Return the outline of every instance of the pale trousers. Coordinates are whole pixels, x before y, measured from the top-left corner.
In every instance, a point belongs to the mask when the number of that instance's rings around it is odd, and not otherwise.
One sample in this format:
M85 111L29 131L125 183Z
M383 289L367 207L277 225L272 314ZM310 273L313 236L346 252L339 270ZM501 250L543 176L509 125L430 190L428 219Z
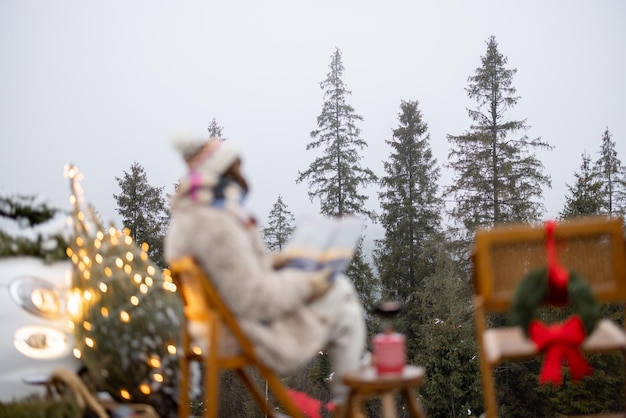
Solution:
M314 310L330 324L326 346L330 357L332 372L331 389L332 401L338 404L344 404L348 394L348 389L342 382L343 375L348 371L356 369L360 366L361 358L364 352L366 339L366 329L364 312L354 286L347 277L341 275L336 278L336 282L322 298L310 304L310 308Z

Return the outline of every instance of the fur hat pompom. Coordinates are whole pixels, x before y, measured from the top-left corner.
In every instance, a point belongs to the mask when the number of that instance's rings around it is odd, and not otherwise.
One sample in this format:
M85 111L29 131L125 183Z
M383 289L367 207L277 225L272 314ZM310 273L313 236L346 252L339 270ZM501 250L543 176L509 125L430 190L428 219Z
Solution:
M175 136L174 141L174 145L181 153L190 170L198 171L209 176L219 176L225 172L240 158L237 148L229 142L218 139L213 137L209 139L196 137L189 133L184 132Z
M187 131L181 131L174 135L173 142L175 147L182 155L185 161L188 162L193 156L199 152L201 148L205 145L208 140L199 136L194 136L191 132Z

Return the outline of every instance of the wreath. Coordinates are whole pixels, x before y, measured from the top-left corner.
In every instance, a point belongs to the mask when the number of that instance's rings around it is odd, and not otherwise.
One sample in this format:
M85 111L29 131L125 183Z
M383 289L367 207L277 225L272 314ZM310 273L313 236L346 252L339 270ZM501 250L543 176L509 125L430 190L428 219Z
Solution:
M546 223L546 249L548 265L530 272L521 280L514 293L510 315L510 324L521 326L524 332L545 355L539 378L540 384L551 383L556 386L562 384L561 363L566 363L574 380L579 380L593 371L579 350L581 344L594 329L600 318L600 308L587 283L581 275L560 265L557 260L554 236L555 222L550 221ZM544 305L557 306L569 306L574 313L561 323L548 325L537 318L539 307Z

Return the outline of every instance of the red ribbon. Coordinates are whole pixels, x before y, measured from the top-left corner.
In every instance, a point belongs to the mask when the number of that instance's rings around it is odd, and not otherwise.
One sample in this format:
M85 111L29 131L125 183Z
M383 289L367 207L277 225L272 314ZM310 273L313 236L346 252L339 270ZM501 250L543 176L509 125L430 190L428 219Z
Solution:
M556 241L554 235L556 225L556 221L548 221L545 223L546 237L546 249L549 292L547 302L555 306L565 306L568 302L568 292L567 288L569 280L569 271L558 262L556 247Z
M580 380L583 376L591 374L592 370L590 366L579 351L579 347L586 337L584 326L580 317L576 315L569 318L566 322L549 326L538 320L532 321L529 327L530 338L537 346L540 351L545 351L541 372L539 378L539 383L544 384L550 382L555 386L562 385L561 365L565 361L574 380Z

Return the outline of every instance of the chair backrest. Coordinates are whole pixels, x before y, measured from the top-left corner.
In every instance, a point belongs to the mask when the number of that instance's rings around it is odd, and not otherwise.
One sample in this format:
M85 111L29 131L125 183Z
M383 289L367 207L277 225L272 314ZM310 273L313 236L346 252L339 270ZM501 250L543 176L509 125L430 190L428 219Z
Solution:
M217 319L216 323L227 328L233 334L244 353L249 356L254 356L254 350L252 345L241 329L233 314L217 292L209 278L192 257L186 256L170 263L173 281L180 290L185 310L185 315L189 320L206 321L212 316Z
M505 225L477 231L475 236L474 261L474 277L475 295L481 298L482 305L485 311L500 312L508 310L517 285L527 274L535 269L546 266L546 230L544 224L527 225ZM599 303L626 301L626 254L621 218L609 217L590 217L557 223L554 235L560 264L584 277Z

